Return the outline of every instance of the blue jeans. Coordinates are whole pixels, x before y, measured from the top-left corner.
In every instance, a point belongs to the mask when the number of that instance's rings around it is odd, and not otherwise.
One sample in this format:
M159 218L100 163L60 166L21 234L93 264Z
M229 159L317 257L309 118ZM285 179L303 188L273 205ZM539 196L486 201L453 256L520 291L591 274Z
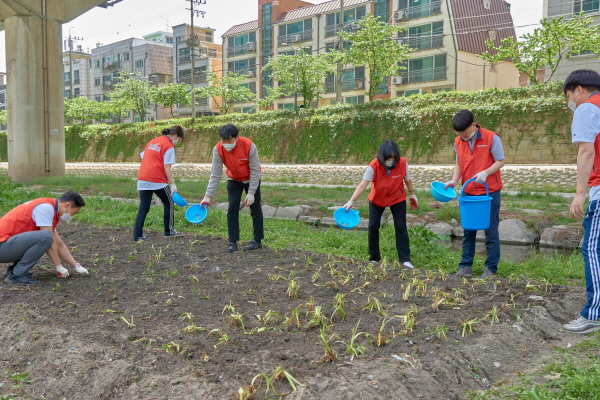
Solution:
M599 201L596 200L589 203L587 211L582 224L584 231L583 245L581 250L583 255L586 284L587 302L580 314L585 318L596 321L599 320L600 310L600 220Z
M498 269L498 265L500 258L499 221L499 214L501 203L501 191L499 190L488 194L492 198L490 216L490 224L489 228L485 230L487 258L486 257L485 265L491 272L496 273ZM462 259L458 267L471 267L475 256L475 244L477 231L473 230L465 230L462 245ZM469 196L465 192L464 196Z

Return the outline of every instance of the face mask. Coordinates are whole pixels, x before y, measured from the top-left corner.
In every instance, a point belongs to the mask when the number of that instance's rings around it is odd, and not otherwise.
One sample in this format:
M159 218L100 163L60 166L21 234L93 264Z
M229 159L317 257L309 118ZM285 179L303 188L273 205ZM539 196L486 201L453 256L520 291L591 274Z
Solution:
M569 100L567 105L569 109L574 113L577 107L576 100L578 100L578 99L581 94L581 91L580 93L577 97L575 101L574 101L570 99Z
M394 165L394 161L385 161L385 165L388 167L392 167Z
M477 132L477 129L475 129L469 137L468 140L469 140L475 136Z
M58 218L62 221L70 221L73 217L70 213L69 211L66 211Z
M237 141L231 144L224 143L222 144L225 149L229 152L229 151L233 150L233 149L236 145Z
M179 140L172 140L172 144L175 146L178 144Z

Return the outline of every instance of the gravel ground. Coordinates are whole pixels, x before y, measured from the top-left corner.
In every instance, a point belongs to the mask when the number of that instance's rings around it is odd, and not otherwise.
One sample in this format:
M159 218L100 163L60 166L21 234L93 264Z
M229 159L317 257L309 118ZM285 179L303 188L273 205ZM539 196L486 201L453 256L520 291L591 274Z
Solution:
M366 165L283 165L267 164L262 166L263 170L263 183L271 182L326 185L356 185L362 178ZM505 190L517 189L521 184L530 184L532 188L539 187L574 188L576 179L576 165L513 165L503 167L502 173ZM68 175L98 175L109 174L113 175L135 177L140 165L136 163L66 163L66 171ZM411 165L410 169L415 187L421 189L428 189L431 181L440 181L444 182L451 179L454 166L448 165ZM210 164L178 164L173 167L173 171L177 179L208 179L210 172ZM0 170L8 170L8 163L0 163Z

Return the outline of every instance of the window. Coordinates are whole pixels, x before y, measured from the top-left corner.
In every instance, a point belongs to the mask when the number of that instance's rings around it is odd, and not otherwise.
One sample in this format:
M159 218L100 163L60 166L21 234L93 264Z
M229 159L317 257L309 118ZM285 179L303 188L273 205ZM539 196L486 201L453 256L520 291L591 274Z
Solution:
M421 89L416 89L416 90L398 91L397 94L398 97L407 97L418 94L421 94Z
M250 72L256 73L256 58L249 58L251 59L246 59L228 62L228 72L232 72L240 74L246 74Z
M366 14L366 6L361 6L352 9L344 10L344 24L358 20L362 19ZM339 25L340 21L339 12L326 15L326 26L335 25Z
M240 85L240 86L248 88L253 94L256 94L256 82L251 82L247 83L244 83Z
M64 75L64 80L66 85L70 84L70 72L65 72Z
M483 0L483 5L485 9L490 9L491 7L491 0Z
M278 104L278 108L279 110L290 109L294 109L294 104L293 102L291 103L283 103Z
M101 84L101 78L95 78L95 86L100 86Z
M289 35L307 31L312 29L312 19L305 19L307 20L298 21L280 26L279 29L280 36Z
M262 5L262 14L261 18L262 26L261 32L262 40L261 46L262 52L261 65L264 67L269 61L270 56L272 55L273 43L273 16L272 3ZM267 96L269 90L272 86L272 79L270 71L267 71L262 73L262 97Z
M166 43L169 44L173 44L173 38L171 37L166 37Z
M112 82L112 75L108 74L110 75L107 75L103 76L103 81L106 82Z
M390 11L390 0L374 0L374 17L379 17L380 21L385 22L389 22L390 18L389 9Z
M364 95L360 95L358 96L346 97L344 101L348 104L363 104L364 102Z
M129 61L130 57L130 53L123 53L123 61Z
M304 47L301 47L300 50L304 50L305 54L310 55L312 54L312 46L308 46ZM295 50L288 50L290 51L279 52L279 55L293 55L295 54ZM326 51L330 51L332 50L328 50Z
M96 60L95 62L95 66L96 68L100 68L100 60Z
M102 97L100 96L95 96L95 101L98 102L102 102Z
M228 38L228 46L227 53L229 57L237 55L245 54L249 52L247 45L248 42L256 42L256 32L250 32L248 33Z
M75 97L81 96L80 95L80 88L74 88L73 92Z
M213 43L213 36L212 32L206 32L205 35L205 41L209 43Z
M447 54L442 54L433 56L420 58L410 59L401 65L408 68L402 71L401 75L406 78L405 83L412 83L447 79Z
M242 107L240 110L241 113L252 114L256 112L255 107Z
M364 89L365 72L364 67L358 67L354 68L343 70L342 77L342 91L360 90ZM332 73L328 73L326 77L326 88L328 93L336 92L337 80L336 75Z
M440 47L443 47L443 21L438 21L432 23L409 27L409 29L401 33L400 32L401 44L408 44L409 47L416 50L423 50Z
M70 90L65 90L64 93L64 97L66 98L70 98Z
M577 14L582 12L587 13L598 12L600 8L600 0L574 0L574 13Z
M74 70L73 73L74 79L76 80L80 78L80 70Z
M178 43L184 41L185 41L185 36L183 35L181 36L177 36L175 39L176 42Z
M450 87L442 87L438 88L433 88L431 89L431 93L446 92L452 91L452 88ZM496 64L491 64L494 65Z
M108 94L104 94L103 97L103 101L110 101L110 95Z
M496 38L496 31L494 30L490 30L489 32L488 30L488 35L490 39L495 40Z
M339 46L338 41L336 41L332 42L326 43L325 48L326 52L330 52L334 50L339 50ZM344 49L349 50L352 44L351 42L345 41L344 42Z
M135 67L136 69L141 68L145 67L144 66L144 60L142 59L138 60L136 60L135 63Z
M407 19L414 19L421 18L441 13L441 0L399 0L398 7L399 10L403 10L407 12Z

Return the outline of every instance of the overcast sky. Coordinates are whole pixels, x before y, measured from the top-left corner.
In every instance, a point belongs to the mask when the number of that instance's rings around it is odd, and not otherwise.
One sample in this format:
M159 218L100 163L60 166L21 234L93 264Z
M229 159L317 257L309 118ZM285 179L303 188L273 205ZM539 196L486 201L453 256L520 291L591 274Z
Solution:
M95 48L97 43L107 44L133 37L140 38L144 35L158 31L172 31L172 27L184 23L190 23L190 12L185 9L190 7L190 2L185 0L125 0L107 9L95 8L63 26L63 36L68 38L69 28L73 37L80 37L84 39L74 44L81 45L85 51ZM258 9L257 0L206 0L206 5L196 6L199 10L206 11L205 18L195 18L194 26L210 27L216 29L216 41L220 44L220 38L223 33L232 26L257 19ZM517 31L517 37L532 30L542 17L543 0L507 0L511 5L511 11ZM6 71L5 62L5 34L0 32L0 72ZM316 5L330 0L308 0Z

